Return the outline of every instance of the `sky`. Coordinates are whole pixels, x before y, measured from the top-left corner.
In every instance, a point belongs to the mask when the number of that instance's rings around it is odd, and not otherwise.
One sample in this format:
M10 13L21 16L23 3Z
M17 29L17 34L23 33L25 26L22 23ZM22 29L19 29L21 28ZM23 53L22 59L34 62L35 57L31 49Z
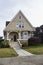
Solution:
M34 27L36 27L42 25L43 25L43 0L0 0L0 36L3 36L3 31L5 27L6 21L11 21L12 18L16 15L19 10L21 10L25 16L30 22Z

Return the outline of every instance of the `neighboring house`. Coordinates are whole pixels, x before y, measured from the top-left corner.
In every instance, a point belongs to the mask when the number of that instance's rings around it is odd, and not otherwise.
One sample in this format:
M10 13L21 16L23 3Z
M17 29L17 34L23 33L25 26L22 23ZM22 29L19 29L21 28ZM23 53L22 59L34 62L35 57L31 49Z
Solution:
M14 18L13 16L13 18L10 22L9 24L9 20L6 25L7 25L5 29L4 30L4 39L7 40L15 42L17 42L17 40L21 41L19 40L23 41L21 40L27 40L31 37L33 36L33 31L34 33L35 29L27 19L21 11L20 10Z

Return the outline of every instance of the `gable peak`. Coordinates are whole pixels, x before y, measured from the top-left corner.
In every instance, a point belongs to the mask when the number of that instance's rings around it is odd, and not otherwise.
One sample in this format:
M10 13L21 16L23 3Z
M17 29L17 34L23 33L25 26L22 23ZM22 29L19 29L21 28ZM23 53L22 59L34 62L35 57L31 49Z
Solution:
M21 10L19 10L19 12L17 12L23 14Z
M21 9L20 11L19 9L19 13L22 13Z

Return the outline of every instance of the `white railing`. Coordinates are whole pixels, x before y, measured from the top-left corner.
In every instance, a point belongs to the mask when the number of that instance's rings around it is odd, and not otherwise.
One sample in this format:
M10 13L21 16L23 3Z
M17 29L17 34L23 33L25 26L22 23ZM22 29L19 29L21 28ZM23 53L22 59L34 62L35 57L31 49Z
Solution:
M17 39L19 46L22 47L22 44L21 44L19 39Z

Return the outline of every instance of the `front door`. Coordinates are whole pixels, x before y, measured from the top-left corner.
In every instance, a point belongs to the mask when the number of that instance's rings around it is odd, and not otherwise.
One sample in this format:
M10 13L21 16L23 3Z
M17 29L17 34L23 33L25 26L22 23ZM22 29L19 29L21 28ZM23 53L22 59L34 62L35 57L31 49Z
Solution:
M16 39L16 35L14 35L14 41L18 40Z

